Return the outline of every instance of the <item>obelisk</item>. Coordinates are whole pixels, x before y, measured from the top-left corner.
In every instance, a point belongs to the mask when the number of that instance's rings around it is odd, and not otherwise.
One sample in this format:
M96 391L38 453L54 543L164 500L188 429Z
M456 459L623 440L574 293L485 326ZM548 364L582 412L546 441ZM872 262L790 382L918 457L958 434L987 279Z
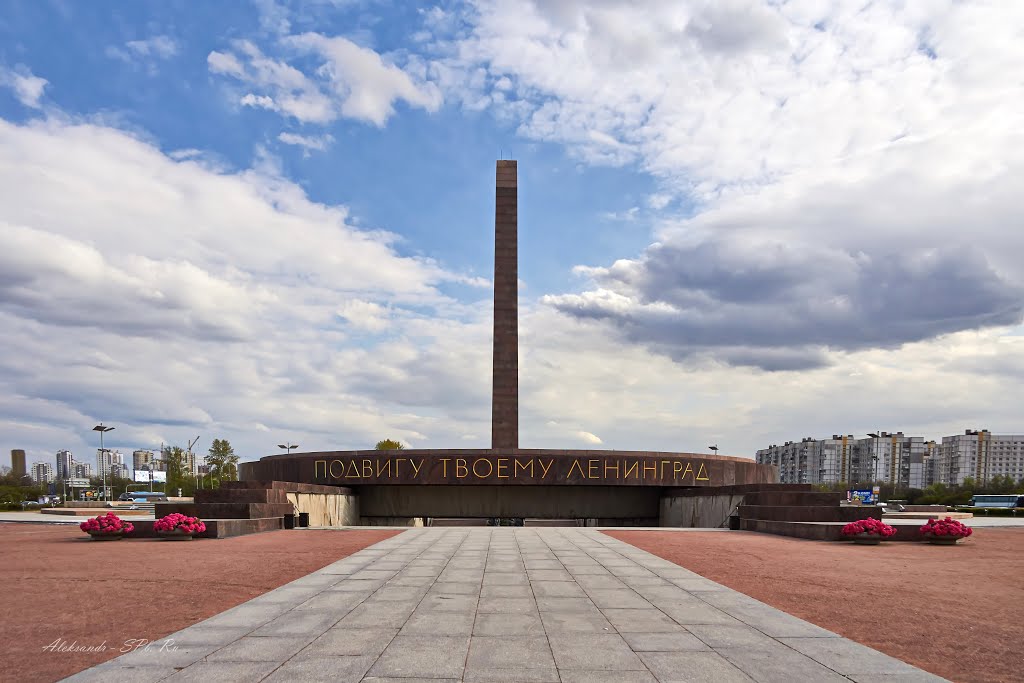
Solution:
M497 160L496 167L494 289L492 382L492 449L518 449L518 326L517 303L518 292L517 253L517 162L513 160Z

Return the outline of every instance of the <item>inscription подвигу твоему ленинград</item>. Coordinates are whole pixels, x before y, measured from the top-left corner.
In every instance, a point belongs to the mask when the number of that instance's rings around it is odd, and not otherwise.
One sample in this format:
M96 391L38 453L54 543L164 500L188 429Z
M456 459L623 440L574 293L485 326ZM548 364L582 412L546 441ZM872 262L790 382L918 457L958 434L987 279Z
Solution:
M693 485L699 482L710 482L709 462L679 458L635 457L474 456L466 457L425 455L408 457L397 456L343 457L312 460L314 480L344 485L363 484L441 484L446 483L559 484L592 483L654 485Z

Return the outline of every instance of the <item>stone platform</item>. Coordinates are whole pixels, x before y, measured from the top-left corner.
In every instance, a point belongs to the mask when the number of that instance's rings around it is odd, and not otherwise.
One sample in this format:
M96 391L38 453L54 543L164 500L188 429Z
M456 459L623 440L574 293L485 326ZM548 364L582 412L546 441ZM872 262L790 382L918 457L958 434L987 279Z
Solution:
M70 681L318 681L394 683L524 682L543 683L665 683L677 681L832 683L855 681L931 682L944 680L790 615L592 529L452 528L410 530L150 645L66 679Z
M200 534L196 534L194 538L227 538L261 532L279 530L283 528L283 521L281 517L271 517L269 518L239 519L203 519L207 531ZM144 520L136 521L132 520L134 530L127 538L155 538L159 537L153 527L155 520Z
M104 515L108 512L113 512L120 517L133 516L148 516L153 513L143 509L98 508L45 508L38 510L41 514L80 517L93 517Z

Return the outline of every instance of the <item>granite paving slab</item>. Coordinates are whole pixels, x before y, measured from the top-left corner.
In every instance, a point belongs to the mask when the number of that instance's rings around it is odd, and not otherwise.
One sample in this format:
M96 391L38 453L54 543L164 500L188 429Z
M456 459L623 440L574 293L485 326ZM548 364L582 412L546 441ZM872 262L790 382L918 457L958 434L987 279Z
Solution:
M588 528L448 528L411 529L154 643L66 679L74 681L332 681L360 683L665 683L677 681L755 682L845 681L905 683L931 683L943 679L797 618L602 533Z

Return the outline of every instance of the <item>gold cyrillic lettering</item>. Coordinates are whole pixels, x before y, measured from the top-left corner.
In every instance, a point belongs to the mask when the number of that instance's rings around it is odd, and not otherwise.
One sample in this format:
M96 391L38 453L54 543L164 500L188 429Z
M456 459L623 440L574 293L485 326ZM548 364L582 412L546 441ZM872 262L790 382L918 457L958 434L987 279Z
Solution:
M543 460L539 460L542 471L541 476L542 479L547 477L548 472L553 464L555 459L549 459L546 466Z
M489 477L493 472L494 467L492 462L488 459L484 458L479 458L473 461L472 468L473 473L476 478L483 479ZM486 475L481 475L477 470L477 466L482 462L488 464L488 470Z
M507 458L500 458L500 456L497 460L497 479L508 479L509 477L507 470ZM503 466L505 469L505 475L502 474L502 470Z
M616 479L620 478L619 464L619 460L613 460L614 466L610 465L607 458L604 463L604 478L608 479L609 470L614 470Z
M526 471L528 470L530 477L534 477L534 460L532 457L528 462L528 464L524 464L517 458L513 458L513 476L517 477L520 470Z

